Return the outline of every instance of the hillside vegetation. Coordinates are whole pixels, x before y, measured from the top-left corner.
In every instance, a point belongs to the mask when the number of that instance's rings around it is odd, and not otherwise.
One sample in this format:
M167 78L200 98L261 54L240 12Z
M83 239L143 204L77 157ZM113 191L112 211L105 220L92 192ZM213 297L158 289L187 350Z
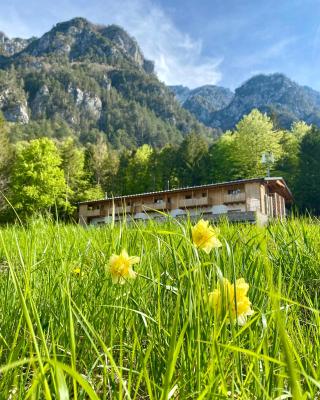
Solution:
M320 260L320 226L317 220L291 220L272 224L267 228L245 225L221 224L219 237L222 246L207 253L193 244L190 223L171 220L164 224L152 223L137 225L111 225L98 229L85 229L78 226L65 226L34 219L25 228L17 225L1 230L0 258L1 330L0 342L1 372L0 390L2 398L69 399L166 399L170 398L193 399L274 399L278 398L315 399L319 396L320 321L318 280ZM218 314L208 295L220 286L222 277L232 282L242 279L249 285L247 294L237 290L239 314L241 309L240 296L247 295L254 313L239 324L227 314ZM108 265L111 254L119 254L124 248L130 256L138 256L133 267L137 275L135 279L126 279L123 285L112 283Z
M54 125L53 133L54 137L67 136L70 129L80 142L94 141L99 132L115 147L123 146L130 148L144 144L148 144L159 147L169 143L179 143L188 132L194 131L212 138L212 130L204 127L190 114L180 106L166 86L158 80L154 72L153 62L145 59L137 42L120 27L113 25L105 26L95 25L82 18L76 18L57 25L41 37L28 40L8 39L2 33L2 44L0 48L0 109L8 121L23 124L28 132L30 123L34 130L42 130L42 136L47 135L42 126L48 121Z

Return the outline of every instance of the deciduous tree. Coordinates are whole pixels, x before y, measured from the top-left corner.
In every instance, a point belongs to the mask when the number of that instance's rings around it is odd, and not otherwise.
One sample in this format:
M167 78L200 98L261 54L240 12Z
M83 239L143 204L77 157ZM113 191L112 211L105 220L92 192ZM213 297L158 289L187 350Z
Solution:
M28 216L38 212L49 211L54 211L56 206L62 212L70 212L70 204L68 200L66 183L63 170L60 168L61 164L61 158L58 150L54 142L47 138L41 138L26 143L22 142L17 145L14 163L12 171L11 188L11 202L19 214L23 216Z

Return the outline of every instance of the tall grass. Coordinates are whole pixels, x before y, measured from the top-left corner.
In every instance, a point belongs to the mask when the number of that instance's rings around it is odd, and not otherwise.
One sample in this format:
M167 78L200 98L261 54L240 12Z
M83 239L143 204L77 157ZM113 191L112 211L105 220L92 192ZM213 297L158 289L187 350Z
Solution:
M220 226L222 246L208 255L195 249L190 238L191 225L189 221L107 226L100 228L84 228L72 225L66 226L36 218L25 227L15 226L0 230L0 399L182 399L320 399L320 298L320 224L317 220L299 219L275 223L266 228L249 225L229 225L225 222ZM255 313L244 326L214 319L214 313L207 301L208 294L217 286L219 272L231 281L243 277L250 284L249 295ZM108 259L112 253L119 254L124 247L130 255L139 255L142 261L134 267L140 276L124 285L113 285L107 271ZM80 267L80 275L72 272Z

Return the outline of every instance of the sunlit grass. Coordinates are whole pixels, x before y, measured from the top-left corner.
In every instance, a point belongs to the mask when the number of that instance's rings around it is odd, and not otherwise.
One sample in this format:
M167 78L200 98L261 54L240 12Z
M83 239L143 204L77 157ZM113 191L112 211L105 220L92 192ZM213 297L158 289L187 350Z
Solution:
M320 318L319 313L320 225L318 220L293 220L271 224L267 229L250 225L219 225L221 246L213 249L209 254L193 245L191 237L191 223L187 221L172 221L84 228L74 225L63 226L39 219L24 227L18 226L2 228L0 242L0 357L0 399L203 399L315 399L320 398ZM216 319L207 295L217 287L221 275L232 282L242 277L249 285L249 296L254 313L242 327L228 318ZM138 276L122 285L113 284L108 271L108 263L112 254L120 254L124 248L131 255L140 256L140 262L133 267Z

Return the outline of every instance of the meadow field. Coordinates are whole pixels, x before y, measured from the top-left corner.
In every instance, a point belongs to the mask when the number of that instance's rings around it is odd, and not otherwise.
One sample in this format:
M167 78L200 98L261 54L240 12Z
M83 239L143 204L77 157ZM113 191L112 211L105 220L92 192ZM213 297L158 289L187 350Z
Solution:
M0 399L148 399L155 400L178 399L320 399L320 284L320 222L315 219L295 219L273 223L266 227L220 223L218 236L222 245L208 253L193 244L191 230L193 222L173 220L163 223L109 225L98 228L59 224L39 218L23 226L17 225L0 229ZM224 278L235 284L242 278L249 286L247 294L254 313L241 321L230 312L216 311L209 293L223 287ZM135 279L126 279L119 285L110 275L110 258L125 249L134 262ZM234 302L239 310L239 299Z

